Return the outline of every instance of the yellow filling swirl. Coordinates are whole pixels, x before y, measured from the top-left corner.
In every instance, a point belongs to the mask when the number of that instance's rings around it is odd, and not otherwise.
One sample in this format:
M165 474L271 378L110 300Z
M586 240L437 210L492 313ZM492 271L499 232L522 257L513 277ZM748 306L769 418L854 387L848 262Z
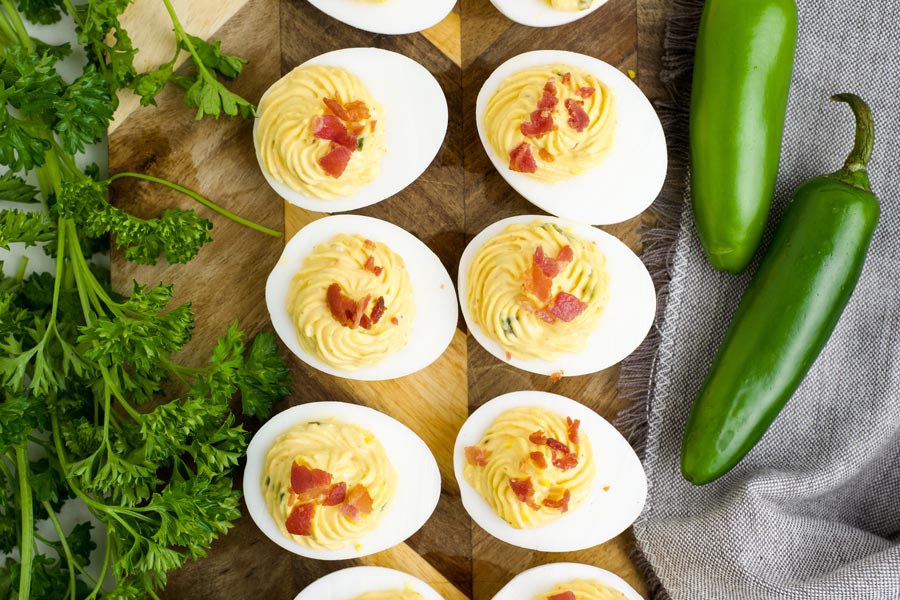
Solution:
M482 122L488 141L497 155L508 161L512 150L524 142L530 144L537 166L536 173L527 173L530 177L546 183L558 183L579 175L601 164L612 148L616 125L616 116L614 99L608 86L586 71L570 65L554 64L527 68L514 74L502 82L487 104ZM520 129L521 123L530 123L532 113L537 109L546 84L553 79L559 101L551 112L556 129L538 137L525 136ZM566 99L583 103L582 107L589 119L588 125L580 133L568 124L570 116L565 104ZM586 87L595 88L593 95L584 99L577 91ZM563 83L565 74L569 74L568 83Z
M403 348L408 342L415 312L413 288L402 258L384 244L368 242L362 235L339 234L328 242L315 247L313 253L305 258L300 269L293 278L287 302L288 311L297 329L299 342L303 349L335 368L348 371L377 364L387 356ZM334 283L339 284L344 295L358 303L367 295L371 297L365 312L369 316L378 298L384 297L385 313L370 329L342 325L332 314L327 298L327 288ZM380 275L364 268L370 256L374 258L374 266L382 269Z
M543 525L566 514L559 509L542 505L545 500L558 500L567 490L570 495L568 511L576 509L589 495L595 471L591 446L585 435L581 432L576 445L568 439L568 428L566 418L543 407L528 406L511 409L501 414L489 428L476 447L486 452L484 467L467 460L463 472L464 478L501 517L515 528L527 528ZM578 462L574 468L563 470L553 464L553 454L547 445L533 443L529 436L538 431L566 445L577 456ZM534 491L534 499L537 509L520 500L510 483L510 479L520 480L530 478ZM541 452L547 467L541 468L530 457L531 452Z
M608 295L605 257L593 242L583 240L568 228L562 228L554 224L537 221L529 224L512 224L478 250L469 267L467 275L468 289L467 300L473 319L489 337L495 340L513 357L525 360L536 359L555 360L564 353L577 352L583 349L589 336L598 326ZM570 294L587 304L585 311L570 322L558 320L549 324L534 312L541 304L522 282L530 272L536 247L541 246L545 256L553 258L568 244L575 256L552 281L551 297L555 298L560 291Z
M371 433L356 425L334 421L300 423L277 438L267 455L261 483L267 507L285 536L311 549L338 549L354 542L376 527L396 489L397 475L380 441ZM357 484L365 485L372 500L372 513L359 515L357 521L342 514L342 506L316 506L312 521L312 535L305 536L289 534L285 524L293 509L291 486L291 467L297 461L312 469L320 469L331 474L333 483L346 482L348 490Z
M299 66L276 82L259 105L259 121L257 127L257 139L259 155L266 171L276 180L305 195L323 200L350 196L378 176L381 160L385 153L383 109L360 79L345 69L328 66ZM317 161L329 152L332 142L314 137L313 119L326 113L325 98L333 99L338 98L345 103L357 100L364 102L369 109L370 118L363 122L362 147L353 152L344 172L337 178L331 177ZM376 124L372 132L372 120Z
M555 595L570 591L575 595L575 600L627 600L627 597L619 591L592 580L578 579L569 582L557 584L552 590L547 593L535 596L534 600L548 600Z

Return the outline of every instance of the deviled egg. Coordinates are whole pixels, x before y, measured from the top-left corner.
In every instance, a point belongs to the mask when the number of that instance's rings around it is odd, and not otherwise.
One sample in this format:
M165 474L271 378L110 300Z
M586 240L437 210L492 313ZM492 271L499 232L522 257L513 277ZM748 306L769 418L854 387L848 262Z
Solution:
M419 32L435 25L446 17L454 7L456 0L430 0L426 2L421 0L309 0L311 4L326 14L353 27L378 34L399 35Z
M627 529L642 511L647 491L647 482L641 463L629 444L613 426L589 408L566 397L538 391L523 391L503 395L489 401L472 413L459 432L454 448L454 469L464 507L475 522L491 535L513 545L544 552L574 551L601 544ZM562 426L553 426L557 419L562 419ZM477 478L483 478L486 484L479 485Z
M527 200L556 216L587 224L608 224L620 222L638 215L654 201L662 188L667 170L667 150L662 126L650 102L627 76L607 63L586 55L561 51L534 51L511 58L493 72L480 90L476 104L477 126L480 138L493 164L508 183Z
M332 375L360 380L386 380L408 375L426 367L439 357L451 342L457 326L457 302L452 280L437 256L423 243L403 229L385 221L356 215L336 215L314 221L303 228L289 241L267 280L266 302L275 331L290 350L308 365Z
M249 444L243 483L244 497L251 517L264 534L280 546L298 555L325 560L350 559L374 553L403 542L425 523L435 508L440 494L440 475L436 461L425 443L407 427L383 413L363 406L338 402L315 402L292 407L275 416L258 431Z
M557 377L582 375L603 370L617 363L634 351L647 335L655 317L656 297L651 277L640 259L616 237L596 228L551 217L527 215L504 219L486 228L471 241L463 253L459 268L458 288L462 312L471 334L490 353L499 359L529 372Z
M492 4L509 19L523 25L535 27L552 27L571 23L587 16L605 4L608 0L491 0Z
M492 600L546 600L554 597L579 600L644 600L624 579L608 571L594 566L576 563L550 563L527 570L516 576L494 596Z
M298 594L294 600L442 600L441 596L431 587L421 580L406 573L392 569L381 567L360 566L343 569L329 574L315 581Z
M308 210L319 212L343 212L374 204L399 192L414 181L424 172L440 149L447 131L448 111L446 99L440 86L431 74L418 63L400 54L375 48L349 48L324 54L305 62L274 83L262 96L253 130L254 145L259 166L267 182L286 201Z

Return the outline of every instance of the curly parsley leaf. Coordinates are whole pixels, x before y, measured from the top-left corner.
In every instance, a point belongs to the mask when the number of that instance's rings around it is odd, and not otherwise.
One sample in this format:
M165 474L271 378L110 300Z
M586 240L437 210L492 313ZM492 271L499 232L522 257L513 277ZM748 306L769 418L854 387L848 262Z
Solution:
M257 335L248 352L243 367L237 377L237 384L241 392L242 412L246 415L264 419L269 417L275 404L290 394L290 371L283 360L278 354L278 348L272 333L265 332Z
M47 25L58 22L66 11L65 11L62 0L18 0L17 4L19 9L28 20L34 23Z
M199 60L207 70L228 80L234 80L239 76L244 65L248 64L248 60L238 56L222 54L220 40L215 40L211 43L190 34L186 34L195 52L194 59ZM179 47L184 50L190 52L190 48L184 40L179 40Z
M108 90L106 82L93 65L89 65L80 77L67 87L62 95L57 100L54 105L57 115L57 121L53 128L61 136L64 149L69 153L83 152L86 146L100 141L108 128L114 111L113 97Z
M34 203L38 202L36 197L38 190L33 186L27 183L22 178L15 176L12 172L8 172L0 176L0 201L14 202L19 203Z
M56 237L56 222L42 211L23 211L12 209L0 210L0 249L8 250L11 243L24 243L26 247L49 241Z

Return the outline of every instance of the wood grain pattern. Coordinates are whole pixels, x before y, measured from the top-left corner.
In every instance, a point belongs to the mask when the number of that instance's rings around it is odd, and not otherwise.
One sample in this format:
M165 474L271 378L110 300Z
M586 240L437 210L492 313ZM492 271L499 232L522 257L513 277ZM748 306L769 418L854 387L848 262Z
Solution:
M235 89L253 102L279 76L313 56L344 47L371 46L400 52L420 62L436 77L447 97L450 116L448 135L434 162L414 184L383 203L354 212L390 221L412 232L432 248L455 280L459 257L467 240L488 224L510 215L540 212L517 195L492 167L475 133L474 106L478 89L494 68L515 54L534 49L561 48L596 56L622 69L633 69L652 100L663 92L654 84L659 62L660 25L668 0L613 0L587 18L567 26L544 30L518 26L501 15L487 0L462 0L447 19L420 34L393 37L371 34L337 23L302 0L181 0L174 3L188 32L222 40L223 50L252 59ZM359 382L322 375L289 356L295 383L294 395L280 407L317 400L336 400L364 404L387 413L414 429L432 450L441 469L442 495L433 518L405 543L361 560L328 562L306 560L283 551L263 536L247 516L212 547L209 556L173 573L164 598L200 600L264 597L270 600L289 600L320 575L355 564L388 566L404 570L428 582L449 600L487 600L519 571L540 564L568 559L597 565L618 573L643 594L646 589L628 555L633 542L627 533L601 546L577 553L545 554L522 550L496 540L474 525L462 508L452 467L452 448L456 433L469 413L492 397L513 390L538 389L568 395L611 419L623 406L616 393L617 367L591 376L565 379L558 383L505 366L466 336L462 322L447 352L429 368L406 378L384 382ZM195 123L176 92L161 95L159 107L137 110L134 98L124 98L110 137L110 171L137 170L178 181L212 197L230 209L291 235L322 215L283 205L260 176L252 148L250 123L227 121ZM198 362L234 317L250 332L269 327L263 299L263 284L284 243L247 230L201 208L197 211L214 222L214 241L188 266L136 267L113 257L114 286L124 289L131 280L174 282L177 301L192 300L199 317L195 338L186 354L189 361ZM147 67L167 60L173 42L169 21L161 19L159 0L136 0L126 15ZM182 198L142 184L116 184L114 201L141 216L166 205L198 208ZM653 220L647 214L605 229L639 252L641 229Z

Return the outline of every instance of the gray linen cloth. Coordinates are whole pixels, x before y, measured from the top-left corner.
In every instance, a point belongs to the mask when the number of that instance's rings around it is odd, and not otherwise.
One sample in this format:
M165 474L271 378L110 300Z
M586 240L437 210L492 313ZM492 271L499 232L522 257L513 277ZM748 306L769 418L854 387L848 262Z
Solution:
M634 527L638 546L661 587L655 596L680 600L806 599L900 599L900 2L896 0L799 0L800 31L775 203L768 235L794 189L806 178L838 170L851 147L854 129L850 108L828 100L836 92L855 92L868 101L875 115L877 139L869 176L882 205L882 215L861 280L831 340L788 405L756 448L726 478L700 488L683 481L679 468L681 438L689 410L750 277L717 273L705 260L689 206L682 214L674 256L670 257L668 302L659 322L660 345L653 358L649 388L644 458L650 489L646 509Z

